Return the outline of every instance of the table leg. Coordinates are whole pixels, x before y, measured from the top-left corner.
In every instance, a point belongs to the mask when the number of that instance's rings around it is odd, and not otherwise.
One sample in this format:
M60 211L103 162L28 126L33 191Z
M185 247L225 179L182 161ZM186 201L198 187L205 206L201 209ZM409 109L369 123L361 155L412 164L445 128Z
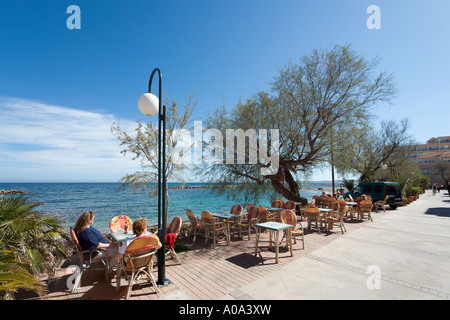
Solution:
M290 248L291 257L293 256L293 252L292 239L292 234L291 229L288 229L288 236Z
M271 230L269 230L269 250L273 249L272 248L272 235L273 231Z
M276 263L278 263L279 259L279 231L276 231L275 237L276 255Z
M350 212L350 219L353 220L354 219L355 209L354 207L351 207Z
M327 232L329 231L328 217L329 216L325 215L321 218L322 220L323 222L324 220L324 231Z
M256 239L255 244L256 242L255 247L255 256L257 255L258 249L258 245L260 232L260 228L257 227L256 230Z
M319 216L315 216L314 219L315 225L317 229L319 234L321 233L322 223L321 218ZM313 219L312 217L311 220ZM312 222L311 223L312 225Z

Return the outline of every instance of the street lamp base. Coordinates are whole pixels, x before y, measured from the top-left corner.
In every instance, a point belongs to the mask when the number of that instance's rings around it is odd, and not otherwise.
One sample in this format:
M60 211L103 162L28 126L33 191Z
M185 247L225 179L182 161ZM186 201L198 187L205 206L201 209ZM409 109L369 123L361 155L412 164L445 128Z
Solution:
M172 280L171 282L170 280L166 278L162 283L158 280L157 283L158 288L159 288L172 284Z

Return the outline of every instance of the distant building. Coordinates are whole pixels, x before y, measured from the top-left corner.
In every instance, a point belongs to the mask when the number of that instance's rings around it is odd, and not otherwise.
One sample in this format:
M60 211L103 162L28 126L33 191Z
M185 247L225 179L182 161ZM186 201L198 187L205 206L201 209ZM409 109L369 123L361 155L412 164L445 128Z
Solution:
M445 180L442 179L440 175L437 174L437 170L435 167L436 162L440 160L447 161L449 162L449 168L450 166L450 136L446 136L442 137L433 138L429 139L426 144L419 144L411 147L410 151L411 151L410 157L415 158L417 162L418 166L423 174L430 179L430 184L437 183L441 184L445 186ZM448 174L450 175L450 171Z

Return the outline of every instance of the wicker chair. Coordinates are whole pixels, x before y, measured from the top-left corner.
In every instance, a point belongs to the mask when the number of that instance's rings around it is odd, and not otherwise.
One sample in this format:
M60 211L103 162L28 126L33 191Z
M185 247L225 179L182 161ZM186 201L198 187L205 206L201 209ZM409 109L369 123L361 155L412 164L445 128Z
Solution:
M346 200L336 200L336 201L339 205L340 209L339 207L339 210L343 210L347 205L345 201Z
M314 204L315 206L320 207L322 206L321 201L321 197L317 195L316 195L311 198L314 200Z
M386 209L385 208L386 202L389 197L387 196L383 199L385 200L380 200L375 202L375 204L374 202L375 212L378 212L378 209L383 209L384 213Z
M230 211L231 214L240 215L241 215L243 211L243 207L239 204L234 204L236 205L233 205Z
M269 212L264 206L258 206L259 210L259 221L257 222L262 222L275 221L276 219L276 214L274 213Z
M272 201L271 206L273 208L284 208L286 203L285 202L285 201L281 199L277 199L277 200Z
M312 204L305 206L304 211L308 221L308 229L310 230L312 226L312 223L315 222L317 228L319 233L320 233L322 225L322 219L319 208L313 204Z
M287 210L283 210L280 214L280 218L282 223L293 225L293 228L291 228L291 235L294 240L294 244L298 243L297 242L296 239L297 237L301 237L303 248L304 249L305 248L304 239L304 233L302 224L297 222L297 217L295 213L291 210L285 209Z
M202 220L199 218L195 217L191 210L190 209L186 209L186 213L188 218L190 222L190 226L189 235L193 234L193 243L195 242L197 234L201 231L204 231L205 229L204 225L202 224Z
M338 212L340 208L340 206L338 202L336 201L331 201L329 204L328 209L332 209L334 213L335 212Z
M131 231L133 222L132 219L125 215L120 215L112 218L110 221L109 227L111 232L117 232L115 231L119 228L123 230L125 230L125 225L127 225L127 231Z
M321 199L321 203L323 208L330 208L330 205L337 200L334 199L334 198L326 196L322 196Z
M137 281L138 277L143 273L147 275L150 282L153 286L157 294L159 291L153 276L153 258L158 249L159 243L160 245L159 238L155 235L146 235L133 240L127 248L122 259L118 263L117 277L116 290L119 290L120 284L120 280L123 274L128 280L128 288L126 298L128 300L131 293L133 284Z
M345 218L351 215L352 212L351 211L352 207L348 206L345 201L346 200L337 200L336 202L338 203L339 207L339 211L341 212L347 207L348 207L345 211L344 219Z
M338 203L337 202L338 207L336 211L335 209L327 218L327 230L332 230L333 226L337 226L341 228L341 232L343 233L347 231L345 227L343 219L349 210L349 206L345 205L342 210Z
M328 208L331 209L335 210L339 210L340 205L339 204L336 199L332 198L331 198L329 202Z
M359 217L362 221L364 219L364 215L367 213L367 218L373 221L371 216L371 212L373 207L373 204L371 200L361 200L359 203L357 208Z
M294 201L288 201L287 203L286 201L285 208L285 209L289 210L293 210L295 213L296 207L296 205Z
M106 253L106 249L83 250L79 242L75 232L73 228L70 228L70 234L72 242L74 245L76 253L79 258L79 262L78 266L80 270L76 275L75 282L72 288L72 293L76 293L80 285L82 274L91 266L92 262L100 260L104 266L100 269L105 271L105 278L108 282L109 278L109 263L108 259L105 254L100 253Z
M233 219L229 219L229 220L225 222L230 224L230 237L234 230L238 230L238 224L242 217L243 209L243 208L240 204L237 204L233 205L230 211L230 214L232 214L236 216L237 217ZM247 212L249 206L254 206L251 204L247 204L246 206Z
M228 237L227 228L225 222L220 222L215 219L210 212L206 211L203 211L201 215L202 219L202 223L205 227L205 245L208 239L208 238L212 237L213 243L213 248L215 249L217 239L217 235L224 234L228 243Z
M250 240L251 234L251 230L254 226L259 220L260 212L260 208L255 206L250 208L247 215L247 219L238 223L239 229L239 237L242 238L242 228L245 228L248 232L248 240Z
M168 242L168 237L171 235L175 235L175 239L177 237L179 232L180 232L182 224L182 220L181 217L177 216L172 221L168 227L166 231L166 239L165 243L166 243L165 247L166 251L166 256L170 256L171 258L176 260L179 264L183 264L182 263L175 251L175 247L174 245L170 246L167 242Z

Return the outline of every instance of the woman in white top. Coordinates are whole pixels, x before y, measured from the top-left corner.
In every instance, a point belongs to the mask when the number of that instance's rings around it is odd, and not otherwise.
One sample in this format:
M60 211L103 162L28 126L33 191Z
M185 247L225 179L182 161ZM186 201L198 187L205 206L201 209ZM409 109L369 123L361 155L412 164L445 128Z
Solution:
M123 243L119 249L115 257L115 259L120 260L123 256L129 244L134 240L146 234L147 230L147 220L144 218L139 218L133 222L132 229L133 233L135 237L130 238L123 242ZM158 248L162 246L160 242Z

